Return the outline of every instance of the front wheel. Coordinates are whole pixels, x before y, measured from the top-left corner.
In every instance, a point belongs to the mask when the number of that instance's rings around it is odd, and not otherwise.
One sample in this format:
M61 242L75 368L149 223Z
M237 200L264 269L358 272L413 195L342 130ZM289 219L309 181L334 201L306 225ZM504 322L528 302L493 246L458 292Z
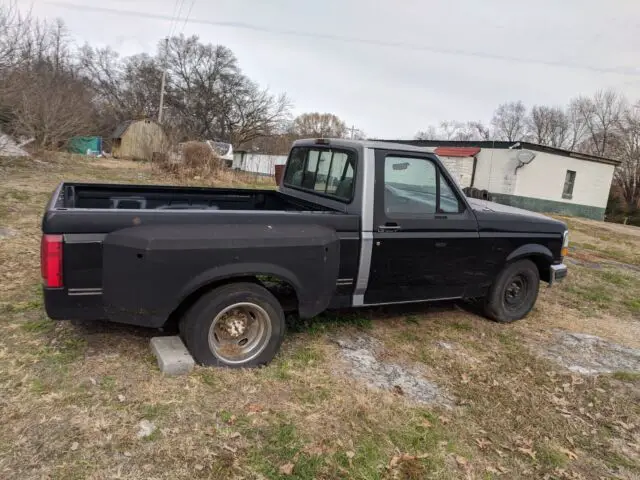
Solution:
M520 260L509 265L499 273L485 300L484 311L488 317L496 321L506 323L515 321L523 318L532 310L538 295L540 279L539 272L535 264L529 260Z
M235 368L253 367L265 364L272 360L278 351L283 340L285 328L285 319L283 311L277 299L267 290L261 286L251 283L236 283L219 287L204 295L192 306L181 321L180 332L190 352L198 363L207 366L223 366Z

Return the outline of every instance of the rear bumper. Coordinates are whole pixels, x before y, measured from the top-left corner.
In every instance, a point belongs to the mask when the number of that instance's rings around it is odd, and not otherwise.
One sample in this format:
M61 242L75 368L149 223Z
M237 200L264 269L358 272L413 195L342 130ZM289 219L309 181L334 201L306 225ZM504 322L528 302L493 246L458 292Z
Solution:
M567 276L568 272L567 266L564 264L560 264L556 265L551 265L550 270L550 277L549 286L551 286L557 282L560 282Z

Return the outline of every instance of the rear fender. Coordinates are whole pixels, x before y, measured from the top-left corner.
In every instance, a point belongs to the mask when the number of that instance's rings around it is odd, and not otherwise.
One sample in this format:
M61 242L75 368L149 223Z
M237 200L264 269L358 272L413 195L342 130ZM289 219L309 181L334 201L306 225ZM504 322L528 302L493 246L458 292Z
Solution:
M290 283L296 291L300 316L308 318L318 314L327 308L334 294L339 270L340 250L339 238L334 230L316 225L225 225L182 225L178 228L170 225L143 226L124 229L107 235L103 244L103 298L109 319L125 323L156 327L161 326L189 295L208 285L229 279L260 275L271 275Z

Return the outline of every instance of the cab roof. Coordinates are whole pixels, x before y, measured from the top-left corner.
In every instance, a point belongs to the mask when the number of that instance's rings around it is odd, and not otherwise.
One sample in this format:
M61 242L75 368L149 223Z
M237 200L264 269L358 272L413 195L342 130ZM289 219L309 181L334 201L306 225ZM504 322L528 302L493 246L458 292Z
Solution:
M358 149L365 148L388 150L395 150L411 152L430 153L435 153L435 148L431 147L416 146L407 144L380 141L341 139L325 138L303 139L294 141L293 146L328 146L354 148Z

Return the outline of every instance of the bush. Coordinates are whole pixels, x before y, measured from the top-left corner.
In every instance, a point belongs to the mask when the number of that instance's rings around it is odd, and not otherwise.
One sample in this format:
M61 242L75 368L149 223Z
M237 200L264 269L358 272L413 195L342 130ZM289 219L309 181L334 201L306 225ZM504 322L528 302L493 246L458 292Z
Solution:
M183 144L179 154L165 154L156 156L156 163L162 170L177 176L192 177L198 176L203 177L207 177L218 174L223 167L223 162L211 148L204 142L191 141Z

